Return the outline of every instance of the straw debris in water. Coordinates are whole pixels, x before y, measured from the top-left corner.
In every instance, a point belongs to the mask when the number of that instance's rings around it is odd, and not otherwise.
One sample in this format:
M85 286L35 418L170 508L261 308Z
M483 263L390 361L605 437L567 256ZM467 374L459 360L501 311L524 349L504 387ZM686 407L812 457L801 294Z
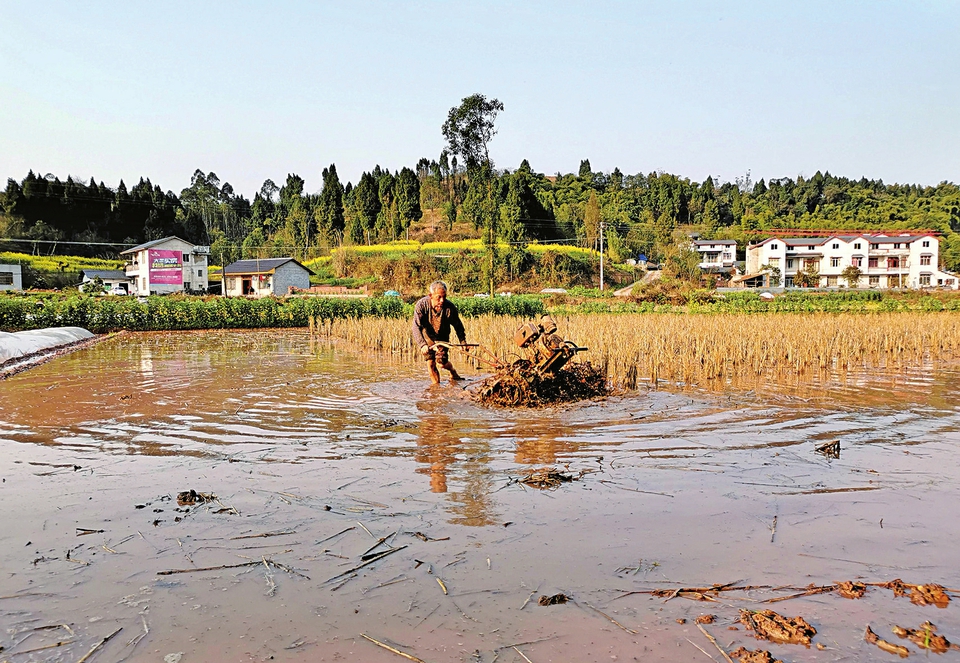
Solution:
M480 404L507 407L542 407L564 402L571 402L609 395L609 391L605 373L588 362L572 363L553 373L542 374L534 369L529 361L521 359L483 380L472 395Z

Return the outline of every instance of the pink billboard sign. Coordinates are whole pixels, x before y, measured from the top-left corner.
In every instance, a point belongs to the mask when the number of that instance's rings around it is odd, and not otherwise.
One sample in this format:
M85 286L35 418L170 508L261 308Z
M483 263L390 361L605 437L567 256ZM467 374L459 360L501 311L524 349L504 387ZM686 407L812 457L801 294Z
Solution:
M181 251L163 250L149 250L149 280L151 284L172 285L182 285L182 255Z

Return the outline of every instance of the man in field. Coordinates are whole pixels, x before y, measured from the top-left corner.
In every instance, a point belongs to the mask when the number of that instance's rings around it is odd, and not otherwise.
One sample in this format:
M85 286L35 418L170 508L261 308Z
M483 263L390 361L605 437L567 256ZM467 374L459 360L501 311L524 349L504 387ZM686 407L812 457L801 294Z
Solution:
M412 324L412 338L426 361L433 384L439 384L440 380L438 365L451 374L451 380L458 380L462 379L450 362L447 347L436 344L440 342L449 343L451 326L456 332L460 343L465 343L466 339L465 331L456 306L447 300L447 285L442 281L435 281L429 285L428 295L420 299L415 306Z

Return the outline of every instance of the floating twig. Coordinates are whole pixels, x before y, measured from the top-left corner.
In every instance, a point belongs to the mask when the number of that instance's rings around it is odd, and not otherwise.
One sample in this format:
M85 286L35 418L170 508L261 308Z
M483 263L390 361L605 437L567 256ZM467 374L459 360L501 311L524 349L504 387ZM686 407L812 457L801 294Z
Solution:
M446 586L444 582L438 577L436 579L440 586L444 594L444 595L448 595L448 591Z
M337 537L347 532L355 529L356 528L351 526L341 531L322 540L316 542L315 545L318 545Z
M728 663L733 663L732 659L718 643L715 638L706 631L701 624L697 623L698 628L714 645L722 655Z
M98 533L103 533L106 531L102 529L96 529L80 528L76 528L78 538L80 536Z
M771 529L771 537L770 542L773 543L775 535L777 522L777 518L776 514L773 518L773 521Z
M297 530L283 530L285 531L267 532L258 534L237 536L235 537L231 537L230 540L237 540L255 538L262 538L295 534Z
M532 663L532 661L525 655L515 646L511 648L513 648L527 663Z
M621 624L610 616L589 604L584 601L583 605L587 606L613 623L623 630L631 634L637 634L638 632L628 628ZM578 601L577 603L579 606L580 604Z
M17 652L13 652L8 655L10 656L16 656L29 653L60 647L75 642L72 640L66 640L68 641L63 641L49 644L31 649Z
M111 639L121 631L122 631L122 626L115 631L109 635L105 637L98 643L86 654L76 663L83 663L86 661L98 650L107 642Z
M408 547L409 546L405 545L400 547L391 549L383 552L361 564L348 570L329 578L325 583L328 583L345 575L352 573L385 557Z
M410 660L420 663L425 663L423 660L394 648L364 634L362 632L360 635L367 640L391 652Z

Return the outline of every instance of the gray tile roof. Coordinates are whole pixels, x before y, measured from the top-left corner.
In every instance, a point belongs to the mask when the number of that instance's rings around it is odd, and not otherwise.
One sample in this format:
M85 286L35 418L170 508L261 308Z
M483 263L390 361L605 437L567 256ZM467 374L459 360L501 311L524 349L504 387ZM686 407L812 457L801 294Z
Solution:
M172 240L178 240L192 245L192 243L175 236L169 236L164 238L148 242L123 251L119 255L131 254L160 244Z
M293 262L311 274L312 271L291 257L285 258L251 259L240 260L230 264L223 268L223 274L259 274L272 272L277 268L289 262Z
M83 277L87 278L91 280L98 277L104 280L108 279L113 280L129 280L125 272L118 270L102 270L84 269L82 271Z

